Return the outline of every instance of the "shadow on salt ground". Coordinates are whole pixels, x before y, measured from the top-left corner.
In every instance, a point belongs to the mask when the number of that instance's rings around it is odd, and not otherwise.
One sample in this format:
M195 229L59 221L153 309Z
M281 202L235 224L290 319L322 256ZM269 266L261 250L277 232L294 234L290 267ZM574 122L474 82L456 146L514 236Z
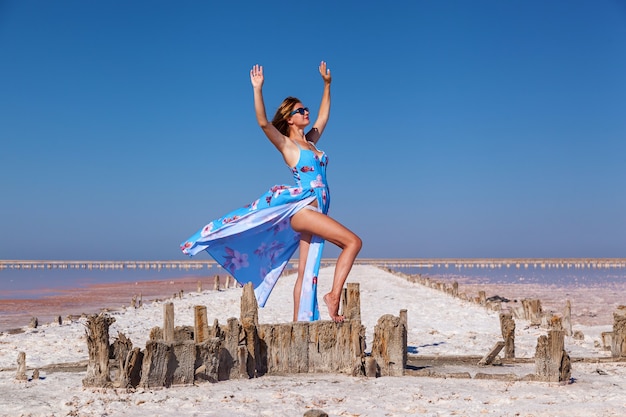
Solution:
M412 354L418 354L420 348L433 347L439 346L447 343L445 342L438 342L436 343L426 344L418 346L407 346L407 353Z

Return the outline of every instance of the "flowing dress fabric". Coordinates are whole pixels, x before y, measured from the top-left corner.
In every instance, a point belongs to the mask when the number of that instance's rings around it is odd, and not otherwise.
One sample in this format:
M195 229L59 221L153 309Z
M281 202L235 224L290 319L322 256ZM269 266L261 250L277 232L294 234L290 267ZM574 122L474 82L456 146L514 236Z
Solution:
M276 185L251 204L233 211L220 218L209 223L180 245L182 251L191 256L205 250L241 284L252 283L258 303L263 308L276 282L299 245L300 235L290 227L290 217L317 199L317 210L327 215L330 199L330 195L326 180L327 155L323 152L320 157L312 150L300 148L300 156L297 165L291 169L296 186ZM319 319L319 312L317 300L317 281L324 242L320 237L312 236L306 263L298 314L298 320L311 321Z

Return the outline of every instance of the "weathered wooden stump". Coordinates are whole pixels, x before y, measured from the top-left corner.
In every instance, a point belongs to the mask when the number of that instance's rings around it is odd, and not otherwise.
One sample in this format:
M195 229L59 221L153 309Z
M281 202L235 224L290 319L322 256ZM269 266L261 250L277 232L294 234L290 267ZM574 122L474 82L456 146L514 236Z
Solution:
M524 310L525 319L529 320L532 325L540 325L542 317L542 310L541 301L538 299L523 299L522 303Z
M547 335L540 336L537 343L535 357L536 374L539 381L554 382L569 382L571 375L571 364L569 356L564 349L564 340L565 332L562 330L549 330Z
M626 356L626 305L620 305L614 313L614 320L611 344L611 353L613 357L621 357Z
M501 331L504 341L504 355L506 359L511 359L515 358L515 331L516 325L511 313L501 313L499 316L500 319Z
M406 365L407 351L407 329L401 318L389 314L381 316L374 330L374 337L371 354L378 364L381 376L400 376L404 375L404 369Z
M115 360L117 362L118 374L114 384L117 387L128 387L129 383L128 376L125 371L127 361L129 353L132 351L133 345L131 340L126 337L123 333L119 333L117 338L110 347L110 358Z
M38 326L38 321L37 317L32 317L30 321L29 326L31 328L37 328Z
M360 288L359 283L347 283L347 287L343 289L342 306L342 314L345 320L352 320L360 322L361 320L360 297Z
M220 276L218 275L217 274L214 278L214 291L220 291Z
M601 332L601 345L602 349L607 351L611 351L612 349L613 332Z
M24 352L20 352L18 353L17 364L17 368L16 375L15 379L19 381L25 381L28 379L26 375L26 353Z
M485 291L481 290L478 294L478 304L482 305L482 306L486 305L486 295Z
M219 368L220 364L221 342L219 338L215 337L198 344L197 342L196 347L195 380L202 382L202 381L206 381L214 383L219 381Z
M109 362L109 327L116 319L102 314L97 315L91 315L87 317L86 331L89 357L86 376L83 380L83 386L88 387L106 387L111 385Z
M197 281L197 292L200 293L202 292L202 283L201 281Z
M247 375L251 378L257 376L257 373L263 375L266 371L265 367L262 361L260 342L258 332L258 305L252 284L253 283L249 283L244 286L241 299L240 308L240 321L243 332L247 356L246 363Z
M124 370L123 368L124 376L123 381L126 385L119 385L122 387L136 387L140 384L141 380L141 374L143 362L144 354L140 348L136 347L130 351L124 364Z
M562 321L563 328L566 336L572 336L573 334L571 316L571 304L570 300L566 300L566 305L564 309Z

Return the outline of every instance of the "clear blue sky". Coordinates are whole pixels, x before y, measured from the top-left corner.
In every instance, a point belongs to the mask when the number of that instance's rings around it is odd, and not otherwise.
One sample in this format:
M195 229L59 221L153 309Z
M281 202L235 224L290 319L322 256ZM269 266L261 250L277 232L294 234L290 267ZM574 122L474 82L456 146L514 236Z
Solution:
M362 257L626 257L626 2L617 0L519 1L264 1L0 1L0 259L185 259L177 245L209 221L254 200L272 185L293 181L281 158L255 123L249 73L253 63L265 66L265 99L270 117L284 96L296 95L316 113L323 88L316 66L325 59L333 75L331 120L318 146L329 154L330 214L359 234L364 240ZM325 256L338 254L328 244Z

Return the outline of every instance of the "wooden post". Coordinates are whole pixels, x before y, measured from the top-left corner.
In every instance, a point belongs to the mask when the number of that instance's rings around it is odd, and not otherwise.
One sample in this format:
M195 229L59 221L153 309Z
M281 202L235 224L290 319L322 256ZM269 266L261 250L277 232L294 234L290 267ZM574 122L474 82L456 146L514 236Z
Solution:
M535 357L536 374L539 380L549 382L569 382L571 375L571 364L569 356L564 349L564 330L549 330L547 335L540 336L537 343Z
M220 289L220 279L219 275L216 275L214 279L214 288L212 288L216 291L219 291Z
M405 326L401 319L392 315L388 314L382 316L375 327L374 332L374 337L371 354L380 367L380 372L381 376L403 376L406 364L407 336L407 331Z
M379 377L380 375L380 369L375 359L370 356L369 356L365 358L365 375L368 377Z
M197 282L197 292L200 293L202 292L202 283L199 279Z
M162 337L165 342L174 342L174 306L172 302L168 302L164 304L164 316L163 333Z
M26 353L24 352L19 352L18 355L17 361L17 365L16 380L21 381L27 381L26 370Z
M176 365L173 369L167 369L171 373L170 384L173 385L186 385L193 384L195 378L196 346L195 342L191 340L182 341L174 343L171 350L172 360Z
M146 344L142 366L140 386L146 388L150 388L165 387L170 385L168 378L168 366L170 359L170 354L171 344L155 340L149 340Z
M530 321L531 325L541 325L542 310L541 301L538 299L523 299L522 303L524 310L525 318Z
M245 364L240 364L240 369L243 369L244 365L250 378L257 376L257 371L264 372L263 366L261 362L260 349L260 342L257 330L258 324L258 305L252 284L253 283L249 283L244 286L241 300L240 321L245 337L246 357L247 359Z
M483 306L486 304L486 295L485 291L481 290L478 295L478 303Z
M349 320L353 320L361 322L360 295L359 283L347 283L347 289L345 289L345 308L343 311L344 319Z
M98 315L90 315L87 320L86 329L89 357L86 376L83 380L83 386L88 387L106 387L110 385L109 354L109 326L115 322L115 318L102 314Z
M124 369L123 370L125 375L124 379L127 383L127 387L131 387L135 388L140 384L142 367L144 354L139 347L137 347L132 349L130 353L128 354Z
M408 313L407 309L401 309L399 313L399 316L402 322L408 330Z
M129 353L133 347L132 341L126 337L123 333L119 333L117 338L112 345L113 358L117 363L119 372L118 373L117 378L114 384L117 387L121 387L125 388L129 386L129 381L127 377L128 376L125 371L127 358Z
M500 319L501 331L504 341L504 354L506 359L511 359L515 358L515 322L510 313L500 313Z
M254 325L258 325L258 305L252 284L253 283L249 283L244 286L242 295L241 299L240 310L240 320L242 324L246 321L251 321Z
M626 305L620 305L614 313L613 315L614 317L613 332L611 343L611 352L613 357L621 357L626 356Z
M454 281L452 285L452 290L451 295L455 297L458 297L459 295L459 285L457 281Z
M194 307L194 335L195 343L203 343L209 339L209 332L206 306L200 306L198 305Z
M30 328L37 328L38 326L38 321L37 317L32 317L30 322L29 325Z
M565 335L567 336L571 336L573 335L571 318L571 304L570 300L567 300L563 315L563 327L565 331Z
M196 363L201 365L195 370L195 379L199 381L218 382L219 378L219 369L221 346L221 340L218 338L212 338L202 343L196 345Z

